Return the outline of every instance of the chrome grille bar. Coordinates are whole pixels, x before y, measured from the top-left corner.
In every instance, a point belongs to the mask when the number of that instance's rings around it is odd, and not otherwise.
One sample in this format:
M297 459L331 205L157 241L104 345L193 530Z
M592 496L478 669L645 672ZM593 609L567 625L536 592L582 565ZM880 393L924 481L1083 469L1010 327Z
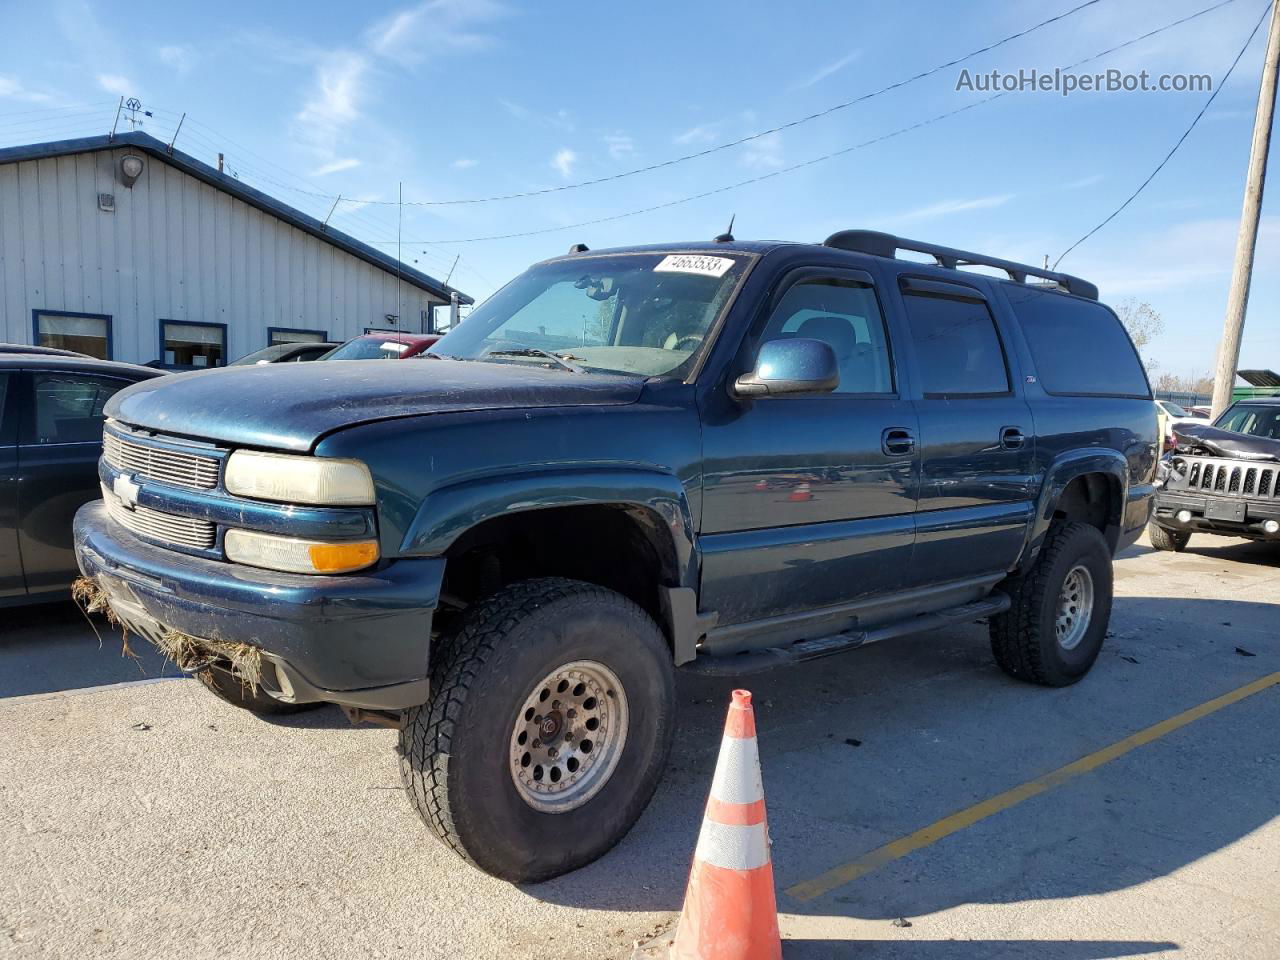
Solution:
M103 436L103 455L107 463L117 469L157 482L197 489L215 489L218 481L219 463L218 458L141 444L106 429Z
M168 514L140 505L130 509L110 490L104 485L101 489L109 516L116 522L130 531L164 542L195 549L208 549L214 546L216 539L216 527L211 521Z

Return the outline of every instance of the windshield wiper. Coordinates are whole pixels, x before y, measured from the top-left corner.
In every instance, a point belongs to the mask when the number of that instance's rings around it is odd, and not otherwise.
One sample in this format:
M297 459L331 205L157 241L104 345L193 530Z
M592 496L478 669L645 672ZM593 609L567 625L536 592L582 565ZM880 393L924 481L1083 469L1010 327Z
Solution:
M571 355L561 356L543 349L526 345L520 345L509 348L498 350L487 350L487 356L539 356L552 360L564 368L574 373L586 373L586 369L571 361Z

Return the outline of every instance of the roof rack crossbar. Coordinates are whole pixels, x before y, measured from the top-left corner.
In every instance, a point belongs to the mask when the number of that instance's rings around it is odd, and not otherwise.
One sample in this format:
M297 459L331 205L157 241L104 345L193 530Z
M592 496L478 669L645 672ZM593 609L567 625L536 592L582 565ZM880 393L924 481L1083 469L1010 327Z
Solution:
M975 253L898 237L884 232L865 230L845 230L833 234L826 239L823 246L895 259L898 250L906 250L932 256L938 266L954 270L963 265L989 266L1005 271L1010 280L1025 284L1029 276L1052 281L1067 292L1090 299L1098 300L1097 286L1076 276Z

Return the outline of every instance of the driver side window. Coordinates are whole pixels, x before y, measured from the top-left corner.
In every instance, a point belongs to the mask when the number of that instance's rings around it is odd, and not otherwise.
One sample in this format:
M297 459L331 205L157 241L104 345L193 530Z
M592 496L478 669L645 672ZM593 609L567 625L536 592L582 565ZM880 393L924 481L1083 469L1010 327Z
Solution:
M887 334L874 288L866 284L839 278L812 278L799 281L787 291L768 321L759 343L791 338L814 339L826 342L835 354L841 378L834 393L858 395L891 394L895 391Z

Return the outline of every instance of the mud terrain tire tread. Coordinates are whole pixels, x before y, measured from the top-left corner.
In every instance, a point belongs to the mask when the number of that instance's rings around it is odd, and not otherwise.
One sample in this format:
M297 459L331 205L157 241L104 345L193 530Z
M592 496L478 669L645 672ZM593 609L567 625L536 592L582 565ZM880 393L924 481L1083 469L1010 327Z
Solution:
M1064 686L1076 682L1088 672L1100 651L1110 617L1113 582L1111 554L1101 533L1093 526L1078 522L1053 524L1033 566L1024 573L1007 578L1000 588L1010 596L1012 603L1008 611L990 619L991 648L997 664L1011 677L1046 686ZM1065 576L1076 563L1088 559L1095 590L1095 601L1088 633L1075 653L1065 654L1058 646L1050 611Z

